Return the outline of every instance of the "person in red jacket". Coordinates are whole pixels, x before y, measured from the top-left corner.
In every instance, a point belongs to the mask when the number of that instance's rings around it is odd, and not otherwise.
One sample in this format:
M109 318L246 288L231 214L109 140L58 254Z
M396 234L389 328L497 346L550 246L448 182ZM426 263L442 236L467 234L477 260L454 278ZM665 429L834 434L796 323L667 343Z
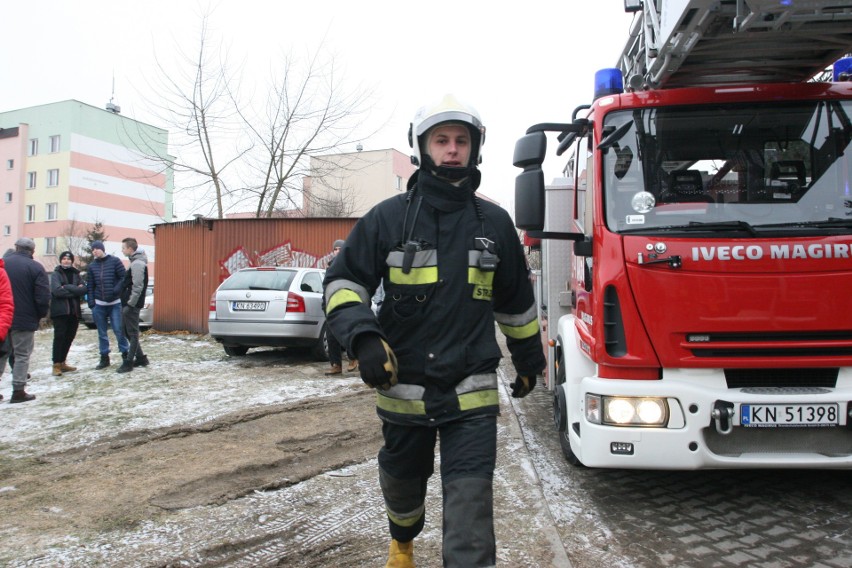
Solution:
M4 261L0 258L0 358L5 356L10 352L10 347L7 341L9 330L11 326L14 313L14 300L11 285L5 269ZM0 400L3 400L3 395L0 393Z

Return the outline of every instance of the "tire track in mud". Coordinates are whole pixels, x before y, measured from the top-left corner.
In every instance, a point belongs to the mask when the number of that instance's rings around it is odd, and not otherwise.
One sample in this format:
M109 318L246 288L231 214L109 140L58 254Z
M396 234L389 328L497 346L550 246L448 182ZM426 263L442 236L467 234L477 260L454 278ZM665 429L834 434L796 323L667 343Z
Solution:
M382 442L373 391L355 383L341 393L286 404L258 406L177 426L139 430L102 439L90 445L43 456L29 464L0 462L0 476L7 471L15 476L16 491L0 493L0 525L0 564L7 560L9 567L47 568L89 566L154 567L283 566L305 568L340 566L359 568L384 564L388 547L387 522L377 478L376 454ZM498 426L499 450L495 494L498 564L509 566L554 566L553 543L542 534L548 519L541 519L542 496L536 480L531 478L519 427L504 387L500 390L505 412ZM427 526L415 545L418 567L441 565L441 476L430 479L427 500ZM307 387L317 392L315 383L322 367L305 371ZM200 394L217 397L215 388ZM277 376L282 370L260 368ZM501 372L501 384L509 379Z
M320 567L328 565L332 557L338 564L343 557L350 566L371 565L381 555L386 544L384 538L386 519L380 494L376 488L375 462L369 466L359 466L357 477L347 489L338 487L330 490L328 486L347 484L347 480L319 479L311 480L312 488L304 488L312 501L290 509L283 514L281 507L277 508L278 518L266 519L258 529L264 534L255 533L242 538L236 535L227 543L214 544L194 552L191 557L173 559L160 566L167 567L189 566L208 568L222 567L253 568L264 566ZM340 494L357 495L358 499L340 499Z
M220 505L254 492L291 486L325 473L372 459L382 441L371 390L359 388L350 393L234 413L200 425L174 427L126 434L83 448L76 448L35 459L4 462L4 484L17 488L2 495L3 517L0 521L0 535L5 530L22 530L54 535L85 532L110 527L130 527L147 520L162 518L171 511L206 505Z

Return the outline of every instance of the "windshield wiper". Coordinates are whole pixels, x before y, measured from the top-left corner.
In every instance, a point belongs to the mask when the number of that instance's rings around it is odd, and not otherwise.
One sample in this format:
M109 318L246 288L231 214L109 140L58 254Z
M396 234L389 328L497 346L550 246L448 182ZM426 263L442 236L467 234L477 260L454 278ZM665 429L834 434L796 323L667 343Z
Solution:
M852 228L852 219L847 219L830 217L827 219L816 221L800 221L772 224L763 224L757 226L763 228L799 227L806 228Z
M627 133L633 125L632 120L622 125L612 132L607 135L598 145L597 148L604 151L604 153Z
M754 236L758 236L756 228L747 222L738 220L736 221L712 222L704 222L692 221L684 225L673 225L653 227L645 227L620 231L621 234L635 233L651 231L682 231L687 232L723 230L728 231L745 231Z

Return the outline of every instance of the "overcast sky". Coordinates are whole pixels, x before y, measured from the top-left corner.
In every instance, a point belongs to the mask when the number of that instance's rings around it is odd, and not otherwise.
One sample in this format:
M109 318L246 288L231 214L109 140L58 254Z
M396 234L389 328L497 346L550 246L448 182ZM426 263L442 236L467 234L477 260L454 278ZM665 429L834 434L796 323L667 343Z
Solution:
M569 121L572 109L591 100L595 70L614 66L625 44L632 16L623 12L623 0L529 0L503 3L471 0L416 2L401 0L266 2L247 0L220 0L210 4L193 0L149 0L133 2L122 0L30 0L7 3L4 7L3 49L0 58L0 110L11 110L70 99L102 107L110 100L115 77L115 100L125 116L153 123L145 102L157 96L145 87L159 74L155 58L170 66L177 45L187 54L196 53L202 14L211 6L210 35L227 46L230 62L244 62L243 78L261 85L282 55L317 46L322 39L351 85L375 91L372 124L383 129L364 144L365 149L394 148L408 154L407 128L416 108L450 91L478 108L487 129L481 192L512 208L515 170L511 164L514 143L531 123ZM192 214L178 203L179 220Z

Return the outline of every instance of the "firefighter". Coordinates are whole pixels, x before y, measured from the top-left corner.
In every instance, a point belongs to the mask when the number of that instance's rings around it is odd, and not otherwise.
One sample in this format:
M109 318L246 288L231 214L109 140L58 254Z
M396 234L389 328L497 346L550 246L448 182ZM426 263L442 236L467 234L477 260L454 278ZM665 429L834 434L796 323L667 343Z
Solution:
M412 161L418 168L408 182L408 192L377 204L354 227L324 280L327 318L333 332L359 360L361 380L375 388L384 441L378 455L379 479L385 502L391 540L387 567L413 567L413 539L424 529L427 481L433 473L436 438L440 436L440 456L443 499L443 565L466 568L496 565L493 519L493 479L499 406L497 369L501 354L496 338L494 320L505 335L517 376L511 384L512 397L528 395L545 366L533 293L523 250L510 217L502 208L475 196L481 177L478 167L486 131L476 111L448 94L437 104L421 108L410 125L409 142L413 149ZM370 298L382 281L386 296L376 317L371 309Z

